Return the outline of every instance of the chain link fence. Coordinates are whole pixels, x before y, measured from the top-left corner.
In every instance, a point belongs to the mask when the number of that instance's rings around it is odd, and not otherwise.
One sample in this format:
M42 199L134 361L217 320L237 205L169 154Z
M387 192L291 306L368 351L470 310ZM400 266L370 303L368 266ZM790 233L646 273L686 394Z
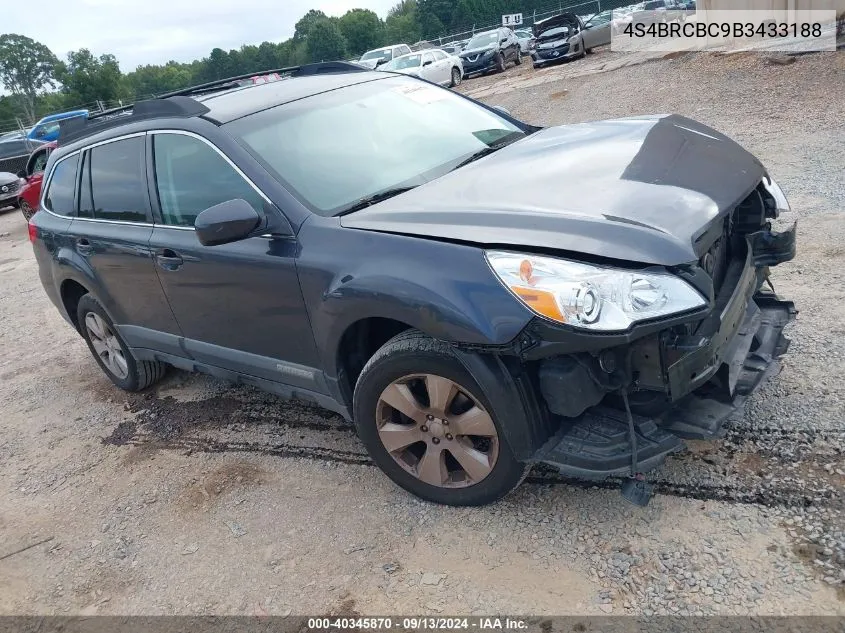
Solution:
M559 0L544 6L541 10L536 10L529 14L523 13L523 25L511 27L515 29L524 28L531 28L537 21L566 12L571 12L583 16L589 16L609 10L620 8L634 4L631 0L590 0L585 2L581 0ZM469 30L449 32L428 40L432 44L439 46L468 39L477 33L494 29L502 26L502 21L485 24L474 24Z

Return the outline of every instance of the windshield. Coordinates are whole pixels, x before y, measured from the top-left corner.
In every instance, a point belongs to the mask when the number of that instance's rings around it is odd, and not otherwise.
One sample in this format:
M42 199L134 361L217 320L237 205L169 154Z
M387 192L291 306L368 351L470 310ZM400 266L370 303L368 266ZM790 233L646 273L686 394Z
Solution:
M378 50L370 51L363 55L359 61L362 61L376 59L383 59L388 60L392 59L391 49L382 49Z
M397 188L419 185L442 176L473 155L499 142L518 140L525 132L498 115L448 90L400 76L390 76L385 79L363 83L323 93L285 104L234 121L224 126L272 173L313 212L326 216L334 215L375 194Z
M466 49L473 49L482 48L498 43L498 32L489 32L487 33L479 34L472 38L467 45Z
M421 63L421 55L416 54L407 56L399 57L384 65L381 69L388 70L399 70L419 67Z
M546 39L560 37L564 37L568 35L569 31L569 27L555 27L541 32L538 39Z

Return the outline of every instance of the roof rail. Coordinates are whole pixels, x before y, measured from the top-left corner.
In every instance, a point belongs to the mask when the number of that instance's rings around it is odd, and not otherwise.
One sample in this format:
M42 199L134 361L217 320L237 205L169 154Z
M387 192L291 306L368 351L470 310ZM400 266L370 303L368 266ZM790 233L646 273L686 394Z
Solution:
M317 75L356 72L369 72L369 69L352 62L335 61L315 63L278 69L255 72L206 83L163 94L153 99L142 101L82 117L60 120L59 144L66 144L92 134L127 123L146 119L170 117L187 117L200 116L209 112L209 108L190 97L195 95L242 87L238 82L259 75L276 73L284 77L300 77Z
M278 74L283 76L300 77L324 74L331 74L355 72L369 72L369 69L352 62L340 61L332 61L330 62L321 62L296 66L258 71L214 81L163 94L158 98L166 98L176 96L185 96L204 93L228 88L242 87L236 82L249 79L258 75Z
M59 144L66 144L92 134L127 123L143 120L169 117L178 118L200 116L209 112L208 107L195 100L185 96L168 97L141 101L125 106L93 114L88 117L77 117L60 121Z

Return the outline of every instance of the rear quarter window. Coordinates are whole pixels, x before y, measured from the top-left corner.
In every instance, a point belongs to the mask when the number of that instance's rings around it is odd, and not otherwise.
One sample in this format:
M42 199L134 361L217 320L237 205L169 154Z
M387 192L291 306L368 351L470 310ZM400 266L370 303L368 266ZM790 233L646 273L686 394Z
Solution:
M74 207L74 195L79 153L58 162L53 170L44 199L45 208L58 215L67 216L73 215Z

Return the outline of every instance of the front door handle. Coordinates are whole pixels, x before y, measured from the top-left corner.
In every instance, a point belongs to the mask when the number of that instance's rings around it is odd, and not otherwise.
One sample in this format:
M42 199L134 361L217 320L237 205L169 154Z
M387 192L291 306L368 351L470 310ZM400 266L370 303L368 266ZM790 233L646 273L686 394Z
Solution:
M183 263L182 257L172 249L166 248L156 250L154 254L157 263L163 270L173 271L179 269Z
M77 248L77 252L85 256L90 255L93 251L93 246L87 238L79 238L76 242Z

